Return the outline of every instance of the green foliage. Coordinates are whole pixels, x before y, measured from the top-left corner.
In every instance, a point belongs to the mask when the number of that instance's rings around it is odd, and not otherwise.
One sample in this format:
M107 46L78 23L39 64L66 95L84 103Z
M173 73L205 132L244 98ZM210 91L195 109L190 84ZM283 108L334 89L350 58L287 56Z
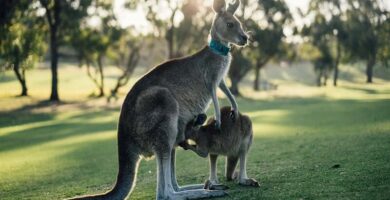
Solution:
M367 63L367 82L371 84L372 80L373 68L377 61L378 57L384 59L386 54L386 47L382 48L381 43L387 43L388 37L381 37L381 29L386 26L385 24L390 16L387 13L380 5L378 1L350 0L348 3L349 8L346 12L347 23L345 26L348 34L345 40L343 40L343 45L345 46L350 60L365 60Z
M168 58L180 57L193 52L199 49L205 44L211 23L212 19L213 11L209 8L202 7L202 0L188 0L178 1L174 0L164 1L155 0L139 1L128 0L126 5L130 8L142 7L146 13L146 17L153 29L152 34L160 38L165 39L167 46ZM161 15L161 9L164 9L165 15ZM200 41L205 41L205 42L198 42Z
M375 56L378 47L377 26L376 28L380 16L376 7L375 1L362 1L357 0L349 2L350 9L346 12L347 22L346 27L349 33L347 39L343 43L347 48L350 59L356 59L367 60L369 56ZM351 34L353 33L360 33L358 34Z
M44 36L45 27L42 18L37 16L37 7L27 1L18 1L13 3L11 10L7 11L7 19L4 19L4 23L0 24L0 72L6 70L13 70L22 88L21 96L28 96L25 71L34 67L36 63L43 55L45 49Z
M283 0L263 0L258 2L258 6L257 10L262 12L262 17L260 20L256 20L248 19L249 20L246 25L249 30L253 31L253 38L255 41L256 51L253 58L257 60L257 65L261 67L265 65L270 59L278 54L283 53L283 38L285 38L284 34L283 29L287 24L291 22L292 18L291 14L286 4Z
M229 76L232 81L232 85L231 88L236 95L239 95L238 84L244 75L249 72L249 67L254 67L256 77L254 81L254 89L259 91L260 77L260 69L266 65L273 57L281 57L288 52L284 48L288 45L285 45L283 40L285 37L283 30L292 20L291 14L284 0L271 0L257 1L245 0L241 2L240 19L243 24L250 32L252 43L249 48L242 49L243 53L234 53L233 57L237 59L231 66Z
M305 56L312 56L307 59L312 61L317 74L317 82L318 86L325 85L328 77L331 70L334 70L334 85L337 86L338 70L338 65L340 61L342 52L341 51L341 43L345 40L347 35L344 27L345 21L343 18L343 12L341 8L342 1L338 0L310 0L309 7L306 17L314 16L310 25L305 25L301 31L302 36L308 41L315 51L307 53ZM325 80L322 82L322 77Z
M32 5L26 4L27 8L23 4L21 9L15 8L12 19L1 27L0 41L1 39L0 48L0 67L3 69L12 69L15 64L24 69L31 69L41 57L43 54L45 49L44 36L45 36L43 32L45 29L41 18L37 18L36 13L36 9Z
M123 33L116 20L114 15L111 1L97 0L93 1L86 1L80 4L70 12L73 15L64 15L63 20L67 19L67 24L61 24L69 30L65 31L66 37L65 44L71 45L74 49L81 68L84 63L87 67L87 72L91 79L97 86L99 89L99 97L104 96L104 59L107 55L111 47L115 45L119 40ZM87 18L97 17L100 21L99 27L91 27L88 23ZM96 73L92 74L90 68L91 66L94 67ZM68 22L74 22L77 26Z
M324 15L317 13L312 24L308 27L304 27L302 31L304 36L309 36L309 40L318 51L320 53L312 58L312 59L315 64L316 69L327 68L332 68L333 60L331 53L331 41L333 34L333 29L326 20Z
M384 66L388 68L390 67L390 38L390 12L387 11L383 13L383 15L387 15L386 20L384 20L379 28L379 32L378 35L379 39L378 56L378 60L381 61Z
M45 15L47 19L49 26L56 25L58 30L57 37L58 42L59 46L63 45L67 43L71 35L79 30L83 21L88 15L88 9L94 4L98 4L99 0L84 0L80 1L76 0L60 0L62 1L54 0L39 0L40 4L45 10ZM58 15L58 21L54 18ZM55 7L56 3L59 6Z
M283 32L283 29L292 19L290 12L286 4L283 0L267 0L263 1L259 1L259 5L258 9L263 11L263 18L261 22L265 23L267 25L261 25L254 21L248 21L248 28L254 31L253 38L257 43L257 47L255 51L256 58L264 61L268 60L277 54L283 52L281 48L283 47L282 43L285 36Z

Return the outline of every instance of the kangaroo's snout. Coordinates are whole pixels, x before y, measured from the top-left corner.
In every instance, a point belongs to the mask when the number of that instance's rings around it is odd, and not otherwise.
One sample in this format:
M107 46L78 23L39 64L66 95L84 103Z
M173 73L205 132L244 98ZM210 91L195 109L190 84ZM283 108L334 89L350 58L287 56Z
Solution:
M241 35L240 40L241 38L241 45L243 45L247 44L248 40L248 36L246 35Z

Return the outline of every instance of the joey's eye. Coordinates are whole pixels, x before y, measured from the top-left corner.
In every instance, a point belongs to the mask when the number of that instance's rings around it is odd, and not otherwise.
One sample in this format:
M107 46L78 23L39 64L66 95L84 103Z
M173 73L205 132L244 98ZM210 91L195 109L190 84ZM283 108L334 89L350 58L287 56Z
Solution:
M229 28L231 28L235 25L233 23L229 22L228 21L227 26Z

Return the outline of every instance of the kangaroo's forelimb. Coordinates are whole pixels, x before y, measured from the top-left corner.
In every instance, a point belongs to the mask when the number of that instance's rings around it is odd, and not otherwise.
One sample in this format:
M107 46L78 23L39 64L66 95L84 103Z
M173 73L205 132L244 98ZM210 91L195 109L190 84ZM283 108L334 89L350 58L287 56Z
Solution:
M214 106L215 118L215 127L218 129L220 129L221 123L221 116L219 103L217 95L217 86L215 86L213 85L211 89L211 93L213 105Z
M235 118L236 120L238 117L239 113L238 109L238 105L233 94L231 92L229 88L228 88L224 79L222 79L222 80L219 85L219 86L223 93L227 96L232 107L234 112Z

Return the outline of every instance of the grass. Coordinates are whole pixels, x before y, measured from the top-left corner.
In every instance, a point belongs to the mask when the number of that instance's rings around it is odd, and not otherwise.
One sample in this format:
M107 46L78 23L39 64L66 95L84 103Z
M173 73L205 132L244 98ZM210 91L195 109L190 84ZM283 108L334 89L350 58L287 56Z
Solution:
M244 88L247 98L238 98L241 112L248 114L254 122L254 141L248 159L248 174L261 182L261 188L245 188L232 183L226 183L223 178L223 162L221 158L218 165L220 180L230 186L230 196L222 199L388 199L390 195L390 83L379 79L377 84L369 85L342 81L339 88L328 87L320 89L297 83L284 85L282 80L277 91L254 93ZM110 188L115 180L117 171L116 126L122 100L112 105L107 105L104 100L85 98L93 90L93 86L83 74L76 73L79 69L69 67L62 70L60 92L67 103L52 105L40 101L46 98L49 82L47 69L39 69L31 72L29 84L32 97L14 97L18 92L18 86L11 74L4 75L0 83L0 104L0 199L61 199L78 195L102 192ZM208 177L208 160L197 157L194 153L178 150L177 173L180 184L202 183ZM156 169L154 160L148 161L143 160L140 166L135 190L130 199L155 199ZM108 84L114 83L109 79Z

